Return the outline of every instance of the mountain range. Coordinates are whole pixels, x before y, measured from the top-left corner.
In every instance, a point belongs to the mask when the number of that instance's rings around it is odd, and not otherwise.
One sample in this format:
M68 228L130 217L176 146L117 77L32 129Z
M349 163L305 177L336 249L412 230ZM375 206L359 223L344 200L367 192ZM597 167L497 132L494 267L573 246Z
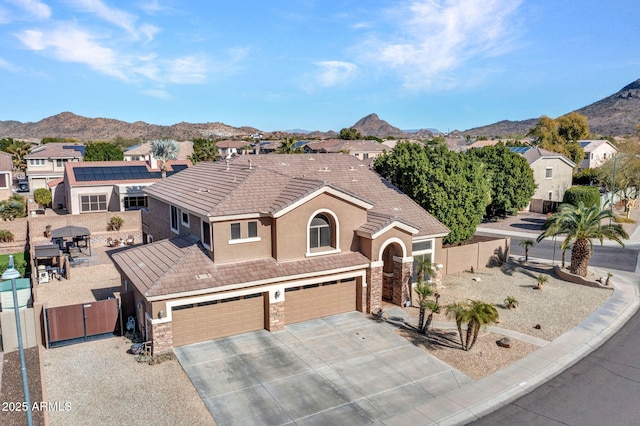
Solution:
M29 140L39 140L45 137L70 138L81 141L96 140L113 140L117 138L146 140L164 138L172 138L178 140L187 140L197 138L239 138L261 133L262 137L276 139L294 135L306 138L333 138L337 136L336 131L321 132L296 129L290 131L264 132L252 127L233 127L220 122L194 123L183 122L168 126L157 125L139 121L131 123L109 118L86 118L67 111L36 122L0 121L0 138L9 138ZM592 133L604 136L619 136L636 134L636 125L640 124L640 79L624 87L620 91L575 111L586 116ZM370 114L356 122L352 127L365 136L427 139L440 132L434 129L402 130L381 119L377 114ZM498 136L523 135L536 125L539 117L518 121L500 121L496 123L463 131L455 130L452 134L491 137Z

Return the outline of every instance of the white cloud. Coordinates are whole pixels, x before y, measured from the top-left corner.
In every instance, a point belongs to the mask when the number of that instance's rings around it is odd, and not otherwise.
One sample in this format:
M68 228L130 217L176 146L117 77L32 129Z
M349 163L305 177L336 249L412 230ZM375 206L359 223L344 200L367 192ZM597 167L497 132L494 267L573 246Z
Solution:
M6 0L10 3L18 7L29 14L33 18L40 20L46 20L50 18L52 12L49 6L37 0Z
M391 13L400 31L393 40L379 36L369 41L366 60L378 62L395 69L403 79L405 87L414 90L430 90L457 85L451 74L471 60L499 55L511 49L517 24L511 20L523 0L421 0L414 1L403 8L397 8Z
M167 100L165 99L171 99L171 97L170 93L163 89L157 88L159 89L154 89L142 90L141 93L147 96L159 99Z
M175 59L170 62L168 68L167 81L179 84L192 84L203 83L206 79L207 75L206 70L206 64L203 57L193 56L187 56Z
M318 67L318 69L313 77L316 86L325 87L329 87L343 84L353 79L357 73L358 67L352 63L340 61L321 61L313 63Z
M91 33L70 25L61 25L46 33L41 30L26 30L16 35L24 45L31 50L50 52L56 59L66 62L72 62L85 64L102 73L124 80L128 79L122 68L127 64L119 63L118 56L112 49L102 46L96 42L96 38Z
M0 69L4 69L12 72L16 72L20 69L16 66L8 62L1 58L0 59Z
M152 40L154 35L158 32L157 28L149 24L142 24L139 29L136 26L137 16L120 9L110 7L100 0L71 0L72 4L82 11L93 14L107 22L123 29L133 36L137 39L144 35L148 40Z

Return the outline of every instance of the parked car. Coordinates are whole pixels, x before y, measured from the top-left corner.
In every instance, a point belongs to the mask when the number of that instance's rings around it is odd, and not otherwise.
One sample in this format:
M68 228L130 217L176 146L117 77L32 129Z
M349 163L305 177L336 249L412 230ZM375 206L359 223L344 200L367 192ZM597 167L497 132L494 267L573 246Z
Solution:
M17 192L29 192L29 185L28 181L24 180L26 181L19 181L17 185Z

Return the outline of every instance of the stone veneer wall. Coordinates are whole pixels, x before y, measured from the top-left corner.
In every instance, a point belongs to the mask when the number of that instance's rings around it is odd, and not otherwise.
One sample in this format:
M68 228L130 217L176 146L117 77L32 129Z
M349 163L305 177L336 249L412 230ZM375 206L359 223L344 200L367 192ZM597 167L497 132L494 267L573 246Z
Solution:
M149 324L149 320L147 325L151 327L152 349L152 356L154 356L173 351L173 346L172 323L170 322L155 324Z
M277 302L269 304L269 316L268 329L270 332L283 330L285 327L285 313L284 302Z
M368 304L367 302L368 309L367 313L374 313L379 311L382 307L382 292L383 270L382 265L377 267L369 267L366 273L366 277L368 285Z
M392 303L401 306L405 306L407 301L411 301L411 296L410 291L411 287L412 271L413 262L402 262L394 260L393 294Z

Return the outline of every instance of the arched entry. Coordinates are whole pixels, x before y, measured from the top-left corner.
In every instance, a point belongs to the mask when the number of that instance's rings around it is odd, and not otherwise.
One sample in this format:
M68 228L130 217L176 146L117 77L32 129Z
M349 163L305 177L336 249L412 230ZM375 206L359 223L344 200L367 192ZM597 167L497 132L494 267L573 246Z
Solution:
M379 260L382 262L382 300L402 306L406 306L407 302L411 300L410 288L412 260L406 256L406 248L402 240L395 238L391 238L381 247Z

